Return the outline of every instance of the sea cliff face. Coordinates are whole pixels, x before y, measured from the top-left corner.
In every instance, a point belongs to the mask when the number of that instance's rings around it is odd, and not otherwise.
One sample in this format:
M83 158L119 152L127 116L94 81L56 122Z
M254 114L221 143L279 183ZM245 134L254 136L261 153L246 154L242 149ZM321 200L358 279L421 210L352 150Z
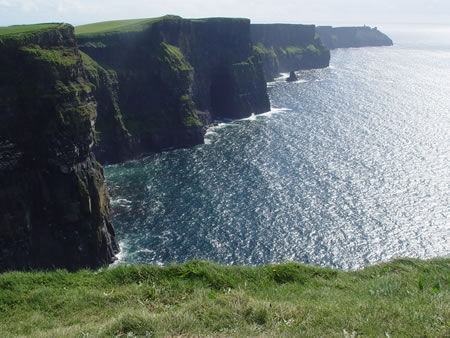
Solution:
M160 18L110 22L77 27L76 37L72 26L65 24L49 24L0 28L0 271L10 269L97 267L112 262L119 249L109 217L110 211L109 197L104 185L103 169L97 161L115 163L165 149L191 146L202 143L206 126L216 119L240 118L269 111L270 106L265 79L272 79L278 72L329 66L329 53L315 33L314 26L290 25L255 25L252 30L248 19L215 18L190 20L174 16Z
M28 32L20 27L12 29L5 34L0 30L0 252L0 270L38 268L62 268L75 269L85 267L96 267L112 262L119 249L115 237L114 231L109 219L110 208L108 195L104 185L103 169L90 151L94 141L93 126L96 115L96 102L93 95L93 86L87 79L71 25L49 25L40 25Z
M257 114L271 110L264 76L262 58L253 54L250 37L250 21L246 19L233 19L217 18L189 20L174 16L168 16L152 20L135 22L124 29L120 28L98 31L96 25L80 26L77 35L81 50L85 53L84 62L90 80L96 84L95 96L99 104L98 109L96 156L103 162L118 162L147 153L172 148L186 147L203 143L204 127L215 119L248 117L253 113Z
M244 117L268 111L270 107L261 58L253 53L250 37L250 21L246 19L221 19L187 20L176 17L165 17L140 24L138 29L102 34L81 34L78 39L83 51L79 50L73 27L66 24L49 24L0 28L0 271L12 269L93 268L112 262L119 249L109 217L110 211L109 197L104 184L103 169L94 156L94 150L102 162L120 162L150 151L158 151L171 147L184 147L202 143L206 125L215 119Z
M394 44L388 36L381 32L376 27L372 28L367 26L357 27L343 27L319 26L317 28L317 32L323 42L329 49L342 48L358 47L381 46L390 46Z
M285 24L251 24L251 35L255 51L264 59L264 69L267 80L271 81L281 72L288 72L305 69L324 68L329 66L330 56L329 50L324 46L316 33L316 29L314 25Z

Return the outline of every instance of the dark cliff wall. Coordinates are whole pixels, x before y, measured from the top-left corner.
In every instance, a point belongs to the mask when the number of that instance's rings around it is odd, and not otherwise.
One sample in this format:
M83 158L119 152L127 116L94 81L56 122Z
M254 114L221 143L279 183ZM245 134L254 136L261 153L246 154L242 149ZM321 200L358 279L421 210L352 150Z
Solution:
M253 55L250 38L250 22L246 19L230 19L216 18L197 20L190 20L169 16L152 22L138 30L77 35L81 50L89 56L84 58L90 80L95 83L99 117L96 128L98 135L96 154L102 161L115 162L138 156L141 153L160 151L166 148L191 146L203 142L204 127L214 119L247 117L253 113L262 113L270 109L262 65L262 59Z
M158 29L166 42L179 47L194 70L193 99L198 110L210 112L211 118L236 118L247 117L254 113L258 114L270 110L270 105L267 94L261 59L253 55L250 33L250 19L213 18L208 19L188 20L167 20L157 23L154 28Z
M85 267L97 267L111 262L118 248L113 229L109 219L109 198L104 185L103 170L90 151L93 141L93 125L96 114L96 103L92 94L92 84L87 80L74 36L73 29L70 25L48 25L47 28L28 34L18 34L0 35L0 270L36 268L62 268L75 269Z
M321 39L326 46L331 49L340 48L360 47L377 46L390 46L394 44L388 36L381 32L376 28L371 28L367 26L359 27L342 27L320 26L317 28L317 32L320 36Z
M251 37L255 46L255 50L264 60L264 68L267 80L271 81L276 76L281 72L287 72L305 69L323 68L328 67L330 58L329 50L323 45L320 39L317 35L314 25L282 24L251 24Z

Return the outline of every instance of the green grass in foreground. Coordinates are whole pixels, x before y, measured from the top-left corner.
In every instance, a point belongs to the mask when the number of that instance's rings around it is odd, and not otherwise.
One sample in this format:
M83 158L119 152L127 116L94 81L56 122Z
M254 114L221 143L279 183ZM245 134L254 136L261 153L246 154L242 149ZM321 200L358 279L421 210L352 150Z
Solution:
M163 17L140 19L122 20L114 21L110 21L88 24L75 27L75 35L80 36L103 35L109 33L118 33L137 32L142 31L149 27L152 23L166 19L174 18L174 16L163 16Z
M372 266L360 271L348 272L307 266L296 263L255 267L225 266L199 261L165 267L145 266L125 266L94 272L85 270L74 273L65 271L24 273L14 272L0 274L0 336L63 337L195 335L250 336L259 335L282 336L428 336L450 336L450 304L449 289L450 259L436 259L425 261L409 259L399 259L389 263Z

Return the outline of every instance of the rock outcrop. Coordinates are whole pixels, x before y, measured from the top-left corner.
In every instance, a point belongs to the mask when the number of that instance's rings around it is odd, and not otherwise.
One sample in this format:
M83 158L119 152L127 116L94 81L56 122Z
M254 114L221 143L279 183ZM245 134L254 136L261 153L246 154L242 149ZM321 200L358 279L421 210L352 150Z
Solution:
M255 51L264 61L264 68L266 79L271 82L281 72L288 72L298 70L320 68L325 68L329 66L330 56L330 52L322 43L316 32L314 25L284 24L251 24L251 35Z
M285 80L288 82L293 82L298 80L297 75L296 77L295 71L291 71L289 77Z
M60 268L75 269L87 267L94 268L112 262L119 249L109 217L110 210L109 199L104 183L103 169L96 160L91 150L94 141L93 128L96 112L96 102L93 95L93 86L87 79L76 42L72 26L64 24L51 24L8 28L0 31L0 251L0 271L11 269Z
M215 119L248 117L253 113L258 114L270 110L261 57L253 54L250 36L250 21L246 19L235 19L217 18L190 20L174 16L167 16L156 19L106 23L107 29L99 30L97 24L77 27L77 37L81 50L85 53L84 61L90 81L96 84L95 95L98 101L97 142L95 153L102 162L117 162L138 156L143 153L160 151L169 148L187 147L203 143L204 127Z
M372 28L367 26L357 27L344 27L320 26L316 28L316 29L322 41L329 49L342 48L358 47L381 46L390 46L394 44L388 36L381 32L376 27Z

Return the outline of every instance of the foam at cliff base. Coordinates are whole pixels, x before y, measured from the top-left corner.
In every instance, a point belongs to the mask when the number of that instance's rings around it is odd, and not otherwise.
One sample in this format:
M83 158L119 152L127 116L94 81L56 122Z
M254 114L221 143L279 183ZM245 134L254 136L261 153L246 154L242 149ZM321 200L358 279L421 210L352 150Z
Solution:
M237 125L233 122L246 121L254 121L261 117L269 117L273 115L274 114L288 111L292 110L288 108L273 108L269 111L264 113L256 114L252 113L250 117L240 119L232 120L229 121L231 122L221 122L208 128L205 134L205 136L215 136L219 135L216 132L216 131L224 128L233 127Z
M128 250L127 250L129 247L126 241L119 241L120 252L117 254L116 255L117 260L110 264L109 267L110 268L115 267L121 264L122 264L124 257L126 257L128 252Z

